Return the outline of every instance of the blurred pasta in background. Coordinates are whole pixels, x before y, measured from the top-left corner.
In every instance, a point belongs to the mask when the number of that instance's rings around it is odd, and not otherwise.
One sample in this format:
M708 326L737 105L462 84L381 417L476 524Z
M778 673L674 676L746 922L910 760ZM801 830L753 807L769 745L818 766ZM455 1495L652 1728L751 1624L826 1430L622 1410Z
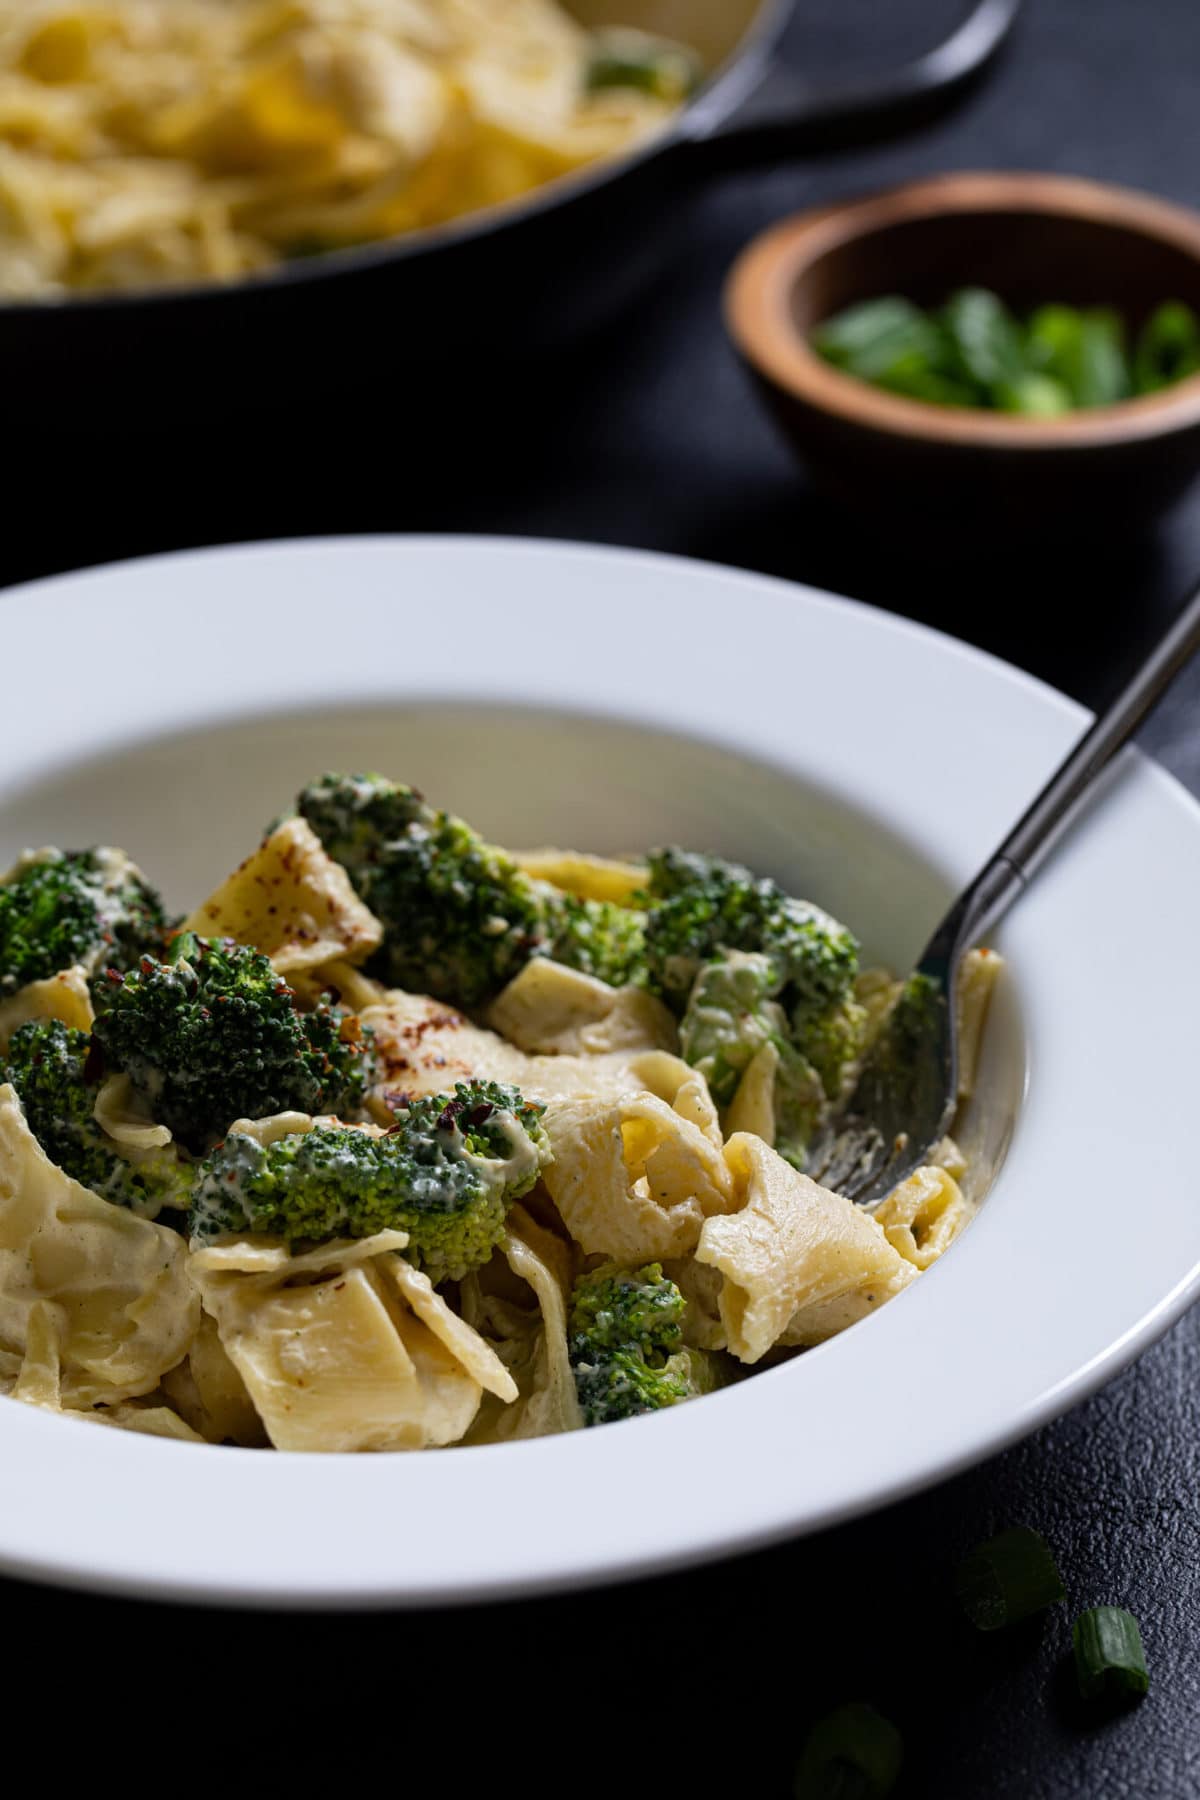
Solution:
M405 233L510 200L596 160L619 154L663 126L694 84L698 66L687 51L628 30L588 32L553 0L0 0L0 294L10 299L236 278L287 259Z

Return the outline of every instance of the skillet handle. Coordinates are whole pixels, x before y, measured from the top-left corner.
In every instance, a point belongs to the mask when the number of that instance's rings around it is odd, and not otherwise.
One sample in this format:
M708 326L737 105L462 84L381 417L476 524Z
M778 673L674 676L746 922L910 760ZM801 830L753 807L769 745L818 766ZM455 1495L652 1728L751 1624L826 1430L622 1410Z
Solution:
M777 68L750 102L730 116L713 116L700 103L689 114L690 131L680 144L690 160L709 170L733 169L868 143L925 123L951 107L986 70L1009 37L1022 0L976 0L966 18L941 44L906 64L871 81L818 90Z

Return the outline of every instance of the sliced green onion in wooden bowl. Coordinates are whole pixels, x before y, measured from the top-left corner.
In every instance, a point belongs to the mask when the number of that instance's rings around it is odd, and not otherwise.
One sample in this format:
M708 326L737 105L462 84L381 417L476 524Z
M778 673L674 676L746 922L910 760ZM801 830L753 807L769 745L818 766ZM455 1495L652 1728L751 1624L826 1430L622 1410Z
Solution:
M1200 214L1130 190L1057 175L965 171L909 182L877 194L810 208L759 234L741 254L726 285L726 323L761 393L814 483L864 521L877 519L929 553L976 554L981 543L1013 547L1049 537L1130 537L1173 504L1200 474Z
M694 53L683 45L653 37L633 28L614 28L599 34L597 47L585 75L586 92L596 94L612 89L636 89L673 104L681 104L694 93L702 77L702 65Z
M1113 307L1039 306L1023 321L992 291L974 286L952 293L942 306L927 310L896 294L862 301L819 323L811 333L811 345L825 360L850 375L891 392L941 405L996 410L1034 417L1052 417L1078 409L1107 406L1172 385L1200 369L1200 320L1190 307L1178 301L1165 301L1144 323L1130 346L1125 321Z

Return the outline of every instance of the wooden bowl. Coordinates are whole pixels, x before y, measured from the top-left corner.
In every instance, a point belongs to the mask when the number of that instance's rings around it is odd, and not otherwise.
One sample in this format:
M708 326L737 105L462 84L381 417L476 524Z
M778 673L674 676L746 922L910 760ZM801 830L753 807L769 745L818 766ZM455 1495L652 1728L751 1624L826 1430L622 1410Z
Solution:
M1143 524L1178 498L1200 470L1200 374L1148 397L1044 420L943 407L892 395L837 370L809 348L808 335L817 322L855 301L894 292L929 306L966 284L993 288L1020 313L1046 302L1115 306L1133 330L1163 300L1181 299L1200 312L1200 215L1135 191L1054 175L963 173L929 179L787 219L750 243L730 274L725 299L728 329L782 427L817 483L858 509L885 509L932 533L999 525L1007 532L1069 527L1108 531Z

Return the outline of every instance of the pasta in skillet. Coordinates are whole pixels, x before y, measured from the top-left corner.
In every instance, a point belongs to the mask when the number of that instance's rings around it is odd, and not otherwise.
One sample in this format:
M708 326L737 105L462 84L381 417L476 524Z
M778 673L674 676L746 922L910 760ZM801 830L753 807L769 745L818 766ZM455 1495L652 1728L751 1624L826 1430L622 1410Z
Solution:
M237 278L293 257L394 236L510 200L585 165L626 150L664 125L697 78L697 65L687 50L629 31L588 32L555 0L0 0L0 296L20 298Z
M733 863L672 848L622 862L555 850L514 857L405 786L378 776L326 776L181 923L126 855L109 849L26 852L0 885L0 1393L54 1412L182 1441L299 1451L403 1451L514 1440L608 1423L682 1403L847 1329L916 1282L971 1219L969 1169L950 1138L871 1211L820 1185L805 1168L906 988L884 971L859 969L857 941L837 920ZM999 957L973 952L960 990L963 1094L970 1092Z

